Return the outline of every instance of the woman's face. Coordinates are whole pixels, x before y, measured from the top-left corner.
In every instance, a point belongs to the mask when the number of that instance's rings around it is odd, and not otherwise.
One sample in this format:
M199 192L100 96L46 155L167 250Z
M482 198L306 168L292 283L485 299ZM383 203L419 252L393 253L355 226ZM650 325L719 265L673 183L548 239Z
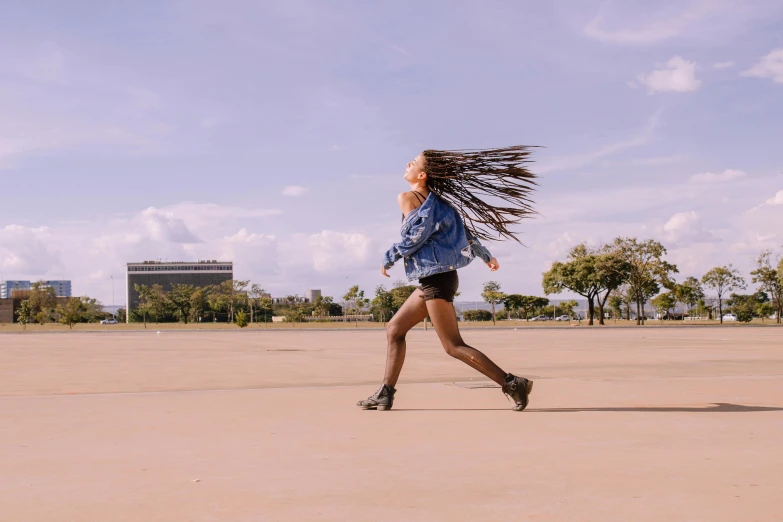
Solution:
M425 162L423 154L420 154L407 164L404 179L410 183L413 183L420 180L426 179L426 174L424 170L424 164Z

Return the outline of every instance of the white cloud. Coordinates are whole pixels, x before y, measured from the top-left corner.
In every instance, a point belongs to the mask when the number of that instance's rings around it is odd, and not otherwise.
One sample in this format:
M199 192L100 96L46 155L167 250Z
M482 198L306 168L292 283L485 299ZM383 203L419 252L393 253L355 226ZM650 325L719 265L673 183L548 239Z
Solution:
M326 230L310 233L297 233L280 236L268 232L270 224L266 217L273 211L184 202L160 208L151 207L129 215L75 222L62 222L46 227L30 227L10 225L0 229L0 265L5 279L72 279L75 294L97 297L107 304L111 303L111 276L114 276L116 305L124 302L124 269L127 262L158 259L172 261L217 259L234 261L236 278L253 280L275 294L302 292L305 287L342 286L345 270L355 275L380 263L379 246L364 232Z
M695 62L690 62L678 56L675 56L666 63L666 68L655 70L646 75L644 74L637 75L636 80L638 83L647 87L650 94L657 92L691 92L699 89L701 82L695 78L695 72L696 66Z
M763 78L771 78L777 83L783 83L783 48L772 51L764 57L750 69L742 73L743 76Z
M0 268L6 279L33 277L52 273L61 266L61 254L56 246L52 242L52 231L46 227L37 227L33 228L12 224L0 229Z
M290 185L292 186L287 186L283 189L282 194L286 196L293 197L299 197L307 193L309 189L305 187L296 185Z
M724 62L718 62L713 64L713 68L716 69L724 69L734 67L735 63L731 61L726 61Z
M342 269L349 267L364 266L368 261L372 252L372 243L368 236L362 233L346 233L326 230L309 237L308 245L311 251L313 268L320 272Z
M700 173L692 176L690 180L695 183L721 183L733 181L741 179L747 176L747 175L744 171L732 169L726 169L721 173L717 174L709 172Z
M674 247L688 247L694 244L702 242L713 242L717 240L716 236L712 231L704 230L701 217L697 211L675 213L665 224L663 229L667 243Z
M607 29L603 28L605 13L601 13L590 21L584 28L585 35L603 42L623 44L651 44L678 36L690 25L701 18L709 11L709 7L702 3L685 10L676 16L662 20L657 20L638 27L614 29Z
M773 198L768 199L765 204L772 205L783 205L783 190L779 190Z
M670 232L692 228L694 224L699 224L699 219L698 215L694 210L689 212L682 212L674 214L667 222L664 226L664 230Z

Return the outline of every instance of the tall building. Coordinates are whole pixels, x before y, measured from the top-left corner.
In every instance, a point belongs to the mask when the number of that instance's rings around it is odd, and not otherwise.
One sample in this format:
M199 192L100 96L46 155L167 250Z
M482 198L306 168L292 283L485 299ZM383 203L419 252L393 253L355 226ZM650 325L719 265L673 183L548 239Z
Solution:
M0 298L6 299L10 299L14 290L31 290L31 281L13 280L8 280L0 284Z
M29 281L15 280L11 280L0 283L0 298L11 298L14 290L31 290L33 282ZM50 280L48 281L42 281L43 285L53 288L57 297L71 297L72 295L71 280Z
M311 290L306 290L305 297L309 303L314 303L316 299L322 295L322 293L320 289L309 289Z
M52 287L55 291L56 296L61 297L72 297L72 286L70 280L51 280L49 281L44 281L45 285Z
M148 261L133 263L127 263L126 282L126 301L127 305L126 322L129 322L132 311L137 308L139 295L134 285L142 285L151 286L157 284L161 285L164 291L169 291L176 284L187 284L196 287L203 287L222 283L233 280L233 263L213 260L201 260L194 262L170 262Z

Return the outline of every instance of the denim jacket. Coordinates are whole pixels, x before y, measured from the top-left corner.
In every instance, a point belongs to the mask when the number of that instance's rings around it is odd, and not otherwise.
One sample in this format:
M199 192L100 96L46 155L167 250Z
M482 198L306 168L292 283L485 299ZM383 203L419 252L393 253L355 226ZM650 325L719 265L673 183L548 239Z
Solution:
M431 191L423 204L409 213L401 227L401 241L393 245L384 255L383 265L387 270L400 259L404 259L405 270L408 280L413 280L444 272L458 269L468 265L476 256L489 263L492 258L491 254L465 226L463 220L455 209Z

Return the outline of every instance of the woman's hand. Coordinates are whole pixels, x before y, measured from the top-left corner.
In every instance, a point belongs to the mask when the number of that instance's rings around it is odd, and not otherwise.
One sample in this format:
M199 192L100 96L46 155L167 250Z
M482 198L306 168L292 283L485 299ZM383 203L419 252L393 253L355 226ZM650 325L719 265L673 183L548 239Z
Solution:
M390 277L390 275L388 274L386 269L382 263L381 268L381 273L386 277Z
M499 263L495 257L492 257L491 261L487 264L491 271L495 271L499 269Z

